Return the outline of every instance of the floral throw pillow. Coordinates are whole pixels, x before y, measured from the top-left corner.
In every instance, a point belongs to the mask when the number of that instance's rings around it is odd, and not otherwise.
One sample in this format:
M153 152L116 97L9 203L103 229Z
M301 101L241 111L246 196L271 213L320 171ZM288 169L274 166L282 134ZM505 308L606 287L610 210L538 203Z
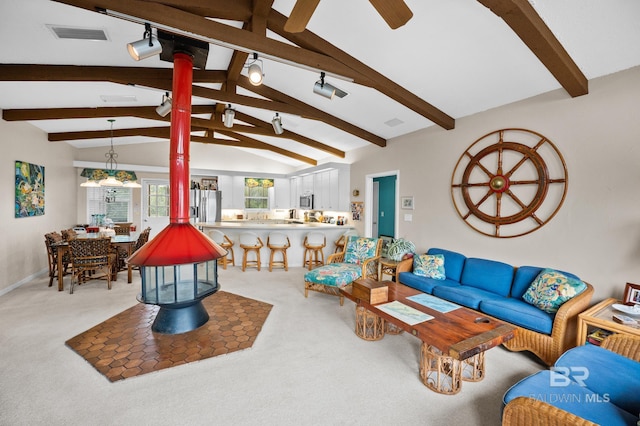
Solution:
M548 313L556 313L561 305L586 289L586 284L578 279L572 278L552 269L544 269L539 274L526 291L523 296L523 300L531 304Z
M413 267L413 273L416 275L430 278L438 280L445 280L444 258L443 254L431 255L424 254L419 256L414 256Z
M377 245L378 241L377 239L363 237L351 236L347 241L347 247L345 252L344 261L346 263L357 264L361 264L368 259L376 256Z

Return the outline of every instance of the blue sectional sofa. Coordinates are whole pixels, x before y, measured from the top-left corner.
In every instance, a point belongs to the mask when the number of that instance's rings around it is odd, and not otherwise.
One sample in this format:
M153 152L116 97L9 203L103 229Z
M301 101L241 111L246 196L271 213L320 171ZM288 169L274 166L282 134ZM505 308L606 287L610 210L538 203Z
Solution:
M503 425L524 425L537 424L605 425L610 426L639 424L640 411L640 338L618 334L608 337L600 347L588 344L571 349L559 358L552 369L538 372L516 383L504 395Z
M509 349L515 351L529 350L548 365L552 365L561 354L576 344L577 315L589 306L593 293L593 287L586 282L584 291L562 304L556 313L549 313L523 300L523 296L531 284L545 267L524 266L516 267L499 261L477 258L468 258L460 253L438 248L432 248L427 251L426 255L441 255L444 260L444 275L438 279L417 275L413 269L414 262L412 258L400 262L396 270L396 281L421 291L475 310L509 323L518 327L516 337L503 344ZM568 277L579 280L575 275L563 272Z

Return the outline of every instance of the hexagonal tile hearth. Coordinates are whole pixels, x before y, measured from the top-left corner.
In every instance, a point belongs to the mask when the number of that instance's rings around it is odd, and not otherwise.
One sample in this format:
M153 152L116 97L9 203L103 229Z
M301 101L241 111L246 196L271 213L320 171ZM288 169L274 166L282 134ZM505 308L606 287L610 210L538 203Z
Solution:
M139 304L68 340L66 344L112 382L244 349L252 346L271 310L273 305L222 291L203 299L203 304L210 316L209 321L198 329L185 333L173 335L155 333L150 329L159 307L151 305Z

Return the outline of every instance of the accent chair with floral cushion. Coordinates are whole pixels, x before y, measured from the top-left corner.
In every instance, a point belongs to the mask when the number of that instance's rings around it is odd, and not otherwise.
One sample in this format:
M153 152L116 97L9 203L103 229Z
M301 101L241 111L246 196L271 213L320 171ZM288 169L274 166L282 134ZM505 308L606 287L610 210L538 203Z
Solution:
M309 290L330 294L340 297L340 306L344 304L344 297L340 294L339 290L360 278L371 278L378 279L378 265L382 244L382 239L353 236L349 236L343 251L330 255L327 259L327 263L306 273L304 277L305 285L305 297L308 297Z

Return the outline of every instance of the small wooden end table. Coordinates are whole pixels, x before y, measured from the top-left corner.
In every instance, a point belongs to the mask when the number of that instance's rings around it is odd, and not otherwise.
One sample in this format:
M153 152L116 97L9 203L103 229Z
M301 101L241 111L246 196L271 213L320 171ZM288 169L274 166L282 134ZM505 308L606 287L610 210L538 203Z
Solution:
M393 260L382 256L379 260L380 270L380 274L379 279L383 282L383 274L390 275L392 280L395 281L396 268L400 261Z
M579 314L578 318L577 341L578 346L585 344L587 336L589 332L589 327L595 327L607 330L616 333L622 333L631 335L640 336L640 324L634 326L620 324L612 320L613 314L625 314L614 309L611 305L622 302L614 298L609 298L597 304L585 311Z

